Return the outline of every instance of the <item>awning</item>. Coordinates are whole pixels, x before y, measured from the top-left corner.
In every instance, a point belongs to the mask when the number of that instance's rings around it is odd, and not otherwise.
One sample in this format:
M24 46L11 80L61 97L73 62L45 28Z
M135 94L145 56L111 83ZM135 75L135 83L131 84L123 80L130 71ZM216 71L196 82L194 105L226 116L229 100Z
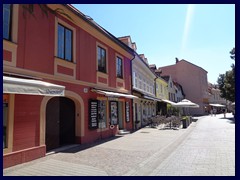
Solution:
M92 91L98 93L98 94L102 94L108 97L123 97L131 99L135 98L139 98L137 96L126 94L113 92L100 90L94 89L92 89Z
M28 79L19 78L3 76L3 93L16 94L38 95L49 96L64 96L64 94L65 86L62 86L46 82L38 80Z
M209 104L210 106L219 107L227 107L225 105L217 104Z
M163 99L161 101L168 103L172 105L176 105L176 103L169 100Z
M162 100L154 97L153 97L145 95L144 94L143 98L155 101L160 101Z

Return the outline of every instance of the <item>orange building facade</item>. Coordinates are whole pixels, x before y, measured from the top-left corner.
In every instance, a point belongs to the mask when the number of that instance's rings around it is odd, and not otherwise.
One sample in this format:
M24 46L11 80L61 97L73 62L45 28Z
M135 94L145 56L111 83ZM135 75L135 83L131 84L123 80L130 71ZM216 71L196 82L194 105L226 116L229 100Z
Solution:
M125 45L112 35L102 28L91 19L80 12L70 5L50 4L45 7L50 9L46 17L38 5L34 5L34 16L23 11L22 4L3 5L4 16L3 59L3 108L4 120L3 127L4 131L3 144L3 164L4 168L29 161L44 156L50 150L69 144L79 144L90 143L103 138L107 138L116 134L119 130L124 129L131 131L133 127L132 116L132 101L135 97L131 95L131 61L134 57L132 49ZM67 15L49 12L61 8Z

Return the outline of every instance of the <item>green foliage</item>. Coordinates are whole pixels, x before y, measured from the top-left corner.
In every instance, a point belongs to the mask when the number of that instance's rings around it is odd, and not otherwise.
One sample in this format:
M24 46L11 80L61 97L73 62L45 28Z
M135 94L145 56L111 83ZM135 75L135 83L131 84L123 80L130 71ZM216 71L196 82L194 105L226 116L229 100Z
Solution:
M235 60L235 46L230 52L231 56L230 54L231 59Z
M225 82L225 74L220 74L218 78L217 82L219 86L220 91L220 95L222 98L226 98L226 94L225 85L224 80Z
M217 81L218 83L221 94L220 95L221 97L226 99L232 102L235 102L235 66L233 63L231 66L232 69L228 71L227 70L225 74L220 74ZM230 56L231 59L235 60L235 48L233 48L230 52L231 55Z

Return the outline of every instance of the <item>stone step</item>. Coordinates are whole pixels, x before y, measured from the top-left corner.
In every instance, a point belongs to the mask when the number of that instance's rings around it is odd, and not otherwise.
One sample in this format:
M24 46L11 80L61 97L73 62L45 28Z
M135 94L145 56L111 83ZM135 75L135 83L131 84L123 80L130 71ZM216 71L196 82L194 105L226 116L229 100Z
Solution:
M119 130L118 134L122 135L126 134L130 134L130 131L124 130Z

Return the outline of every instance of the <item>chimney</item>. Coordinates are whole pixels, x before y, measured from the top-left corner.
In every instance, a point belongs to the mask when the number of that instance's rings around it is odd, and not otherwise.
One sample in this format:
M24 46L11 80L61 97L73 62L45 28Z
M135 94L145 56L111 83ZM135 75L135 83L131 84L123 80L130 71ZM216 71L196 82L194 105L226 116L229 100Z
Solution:
M156 75L160 77L162 73L162 72L161 68L157 68L159 69L155 70Z
M176 65L179 61L179 60L176 56L175 60L176 58Z

